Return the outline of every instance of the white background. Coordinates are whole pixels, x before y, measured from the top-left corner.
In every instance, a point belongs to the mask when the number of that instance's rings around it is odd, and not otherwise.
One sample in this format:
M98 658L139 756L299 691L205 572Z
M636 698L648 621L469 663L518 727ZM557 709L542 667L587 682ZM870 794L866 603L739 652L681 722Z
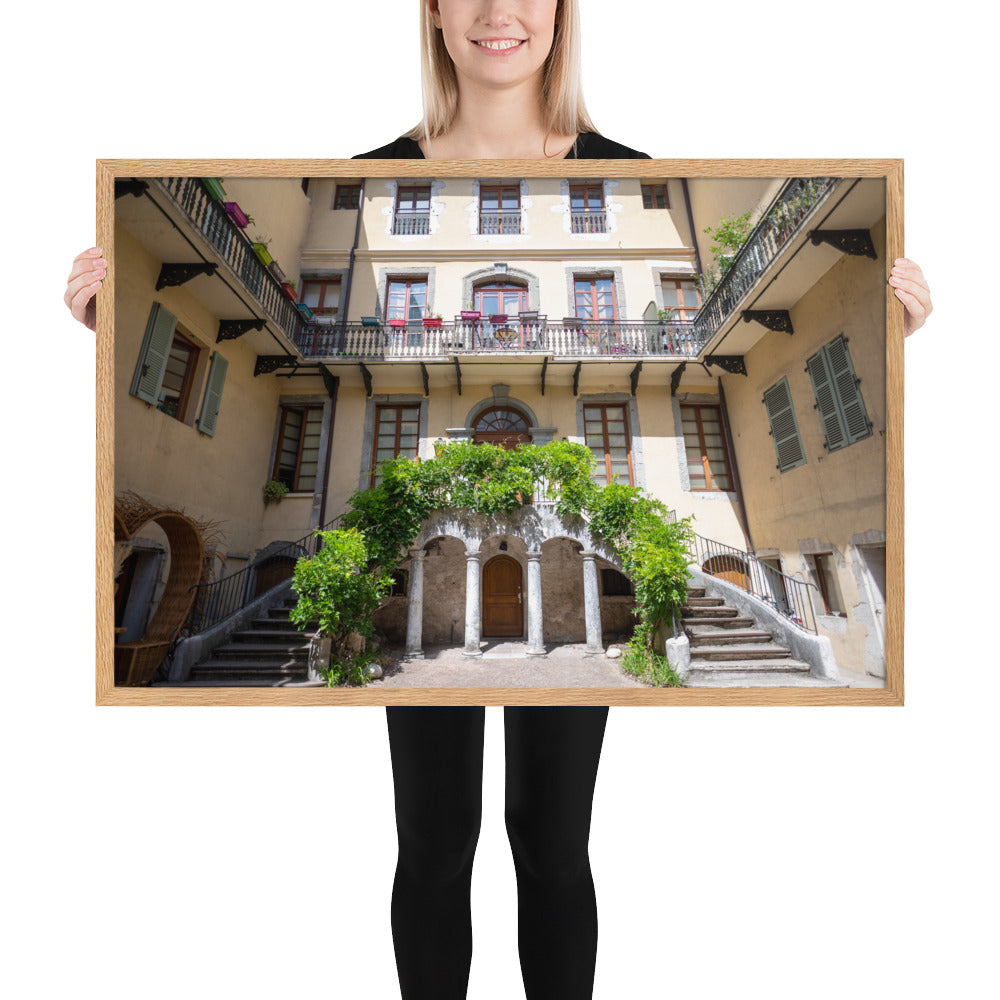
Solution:
M996 865L997 653L990 639L996 532L987 518L996 475L987 380L996 363L995 172L987 143L995 130L995 26L963 1L942 11L924 4L767 2L670 5L583 1L586 96L599 129L655 156L905 156L907 251L929 275L937 311L906 349L907 601L905 709L612 709L596 795L591 853L601 912L596 998L995 997ZM416 1L358 4L107 3L19 5L4 23L7 244L3 360L5 608L9 621L2 652L3 865L0 985L11 998L293 998L398 996L388 919L396 843L383 709L96 709L93 672L94 337L69 319L60 299L72 256L93 243L95 157L344 157L391 140L418 118ZM473 889L475 940L470 1000L522 996L516 957L514 875L503 826L501 709L487 712L485 807Z

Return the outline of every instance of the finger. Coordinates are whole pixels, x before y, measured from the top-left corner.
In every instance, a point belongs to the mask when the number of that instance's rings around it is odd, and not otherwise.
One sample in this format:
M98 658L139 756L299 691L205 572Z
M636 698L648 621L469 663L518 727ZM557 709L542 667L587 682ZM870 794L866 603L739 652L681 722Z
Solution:
M88 304L100 287L101 282L94 282L80 289L71 299L69 303L71 313L75 319L86 325L86 309Z
M905 308L904 327L904 335L908 336L921 327L930 311L925 309L922 302L915 296L897 287L894 292Z
M71 301L78 292L92 283L96 282L99 287L106 275L106 269L102 267L92 271L80 273L68 281L66 291L64 295L64 300L68 306Z
M107 261L99 255L90 257L81 255L74 259L69 276L67 280L71 281L80 276L90 274L97 270L107 269Z

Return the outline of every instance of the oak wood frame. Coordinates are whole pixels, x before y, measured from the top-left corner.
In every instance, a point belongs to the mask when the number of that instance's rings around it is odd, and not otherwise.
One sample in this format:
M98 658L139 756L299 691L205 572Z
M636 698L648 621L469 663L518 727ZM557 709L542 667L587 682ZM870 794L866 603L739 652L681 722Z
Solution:
M716 688L643 689L567 688L403 688L379 690L323 688L116 688L113 681L114 317L114 183L116 178L172 176L357 178L357 159L295 159L273 160L219 159L103 159L96 162L97 239L109 268L97 305L96 610L95 700L98 705L456 705L688 705L901 706L904 702L904 554L903 409L904 405L903 308L894 295L885 295L886 353L886 676L884 688ZM658 174L673 178L823 176L883 179L886 186L886 246L883 264L887 280L892 261L904 255L904 172L901 158L855 158L719 160L693 158L638 160L435 160L433 174L443 177L522 177L591 178L596 175L643 178ZM365 177L427 177L428 160L365 160Z

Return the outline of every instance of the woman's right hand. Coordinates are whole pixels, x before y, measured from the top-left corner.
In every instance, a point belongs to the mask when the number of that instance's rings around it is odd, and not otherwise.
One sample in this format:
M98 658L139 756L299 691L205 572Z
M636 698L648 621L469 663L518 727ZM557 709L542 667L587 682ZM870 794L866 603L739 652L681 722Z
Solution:
M83 323L92 331L96 330L96 293L106 275L107 263L101 256L100 248L94 247L81 253L74 258L73 264L68 280L64 300L74 318Z

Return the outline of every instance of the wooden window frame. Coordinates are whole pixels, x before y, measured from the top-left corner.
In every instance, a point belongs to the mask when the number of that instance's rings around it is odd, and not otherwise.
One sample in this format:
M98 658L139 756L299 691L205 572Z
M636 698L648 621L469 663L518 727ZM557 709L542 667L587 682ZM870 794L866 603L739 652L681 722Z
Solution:
M360 205L360 200L361 184L340 184L338 183L335 188L335 192L333 204L333 210L357 210ZM342 194L347 196L346 197L350 204L341 204Z
M283 445L288 415L292 411L301 413L302 417L301 428L296 452L295 465L292 482L289 486L289 492L315 492L316 483L311 490L300 490L298 481L301 473L301 460L309 411L321 411L321 432L322 430L322 412L324 408L322 404L280 404L280 415L279 428L271 477L274 481L279 479L280 475L279 467L283 451ZM319 470L317 468L317 480Z
M663 299L663 309L671 310L673 319L683 322L692 322L699 311L703 303L701 292L694 276L686 276L666 274L661 274L660 281L661 295ZM692 283L698 299L698 305L694 307L681 304L683 300L681 283ZM673 283L676 292L677 303L667 302L664 292L664 286Z
M157 404L157 409L181 422L185 422L186 412L197 367L202 348L182 333L176 328L167 355L167 365L178 341L188 349L188 359L182 378L177 407L173 414L162 408L162 399ZM164 366L164 381L168 367ZM163 381L161 380L160 392L163 392Z
M720 404L680 403L682 430L683 434L684 410L693 410L697 427L698 441L706 483L705 487L689 487L692 492L734 492L734 485L733 474L723 421L722 409ZM722 442L723 457L726 475L730 485L726 488L714 486L707 450L701 410L715 410L717 418ZM687 446L687 438L685 437L685 449Z
M659 210L670 209L670 203L668 183L664 181L665 182L647 183L640 184L644 210ZM663 206L655 204L656 196L658 191L662 192L662 196L665 203ZM647 204L647 198L653 201L653 204Z
M824 607L824 614L831 617L847 618L846 612L842 610L833 610L825 579L825 574L820 563L820 559L830 559L831 575L836 579L836 564L831 550L826 552L810 553L809 557ZM843 604L842 597L840 603Z
M570 229L573 234L607 233L606 205L603 182L581 182L569 184ZM585 215L601 213L604 217L600 227L578 229L574 217L578 215ZM590 195L595 187L599 192L599 204L595 206L590 204ZM575 208L573 204L574 198L582 196L584 204L583 208Z
M317 284L321 286L318 304L314 307L309 307L315 316L331 316L336 317L339 313L340 294L342 289L342 280L339 275L335 277L326 278L302 276L301 281L301 286L299 301L304 303L306 295L306 285ZM338 305L332 309L324 305L325 300L329 287L335 284L337 288Z
M389 403L376 405L375 409L372 440L370 486L375 487L378 464L377 456L379 448L379 429L381 425L381 413L385 410L394 410L396 414L395 425L395 433L393 449L393 459L400 456L401 416L403 409L415 409L417 413L417 442L416 455L419 456L421 404L416 402L408 403Z
M495 214L509 214L512 219L516 219L516 233L499 233L486 235L518 235L522 234L521 217L522 206L521 199L520 183L516 182L512 184L501 184L481 185L479 195L479 234L483 236L482 223L482 218L484 211L493 211L483 209L484 196L491 193L496 195L498 207ZM502 207L503 201L503 194L508 191L516 192L517 208L507 213Z
M573 275L573 299L574 315L579 319L585 322L604 323L613 323L618 321L617 292L616 283L613 276L601 276ZM597 281L610 281L611 287L613 316L609 319L602 319L598 316L599 310L596 285ZM577 284L589 281L590 287L590 302L593 315L592 320L580 315L580 306L578 295Z
M407 326L411 323L417 324L418 319L411 319L409 315L412 286L418 284L424 284L424 300L423 309L420 320L427 317L428 302L429 276L425 274L421 277L387 277L385 289L385 310L386 320L402 318ZM405 285L406 290L402 317L390 316L390 297L393 283Z
M629 485L635 485L633 458L632 439L628 407L627 403L584 403L582 412L584 433L584 443L589 449L590 445L587 439L587 410L601 409L601 415L605 467L605 483L610 484L613 480L611 469L611 458L609 450L609 442L607 412L608 408L619 408L623 412L629 477Z

